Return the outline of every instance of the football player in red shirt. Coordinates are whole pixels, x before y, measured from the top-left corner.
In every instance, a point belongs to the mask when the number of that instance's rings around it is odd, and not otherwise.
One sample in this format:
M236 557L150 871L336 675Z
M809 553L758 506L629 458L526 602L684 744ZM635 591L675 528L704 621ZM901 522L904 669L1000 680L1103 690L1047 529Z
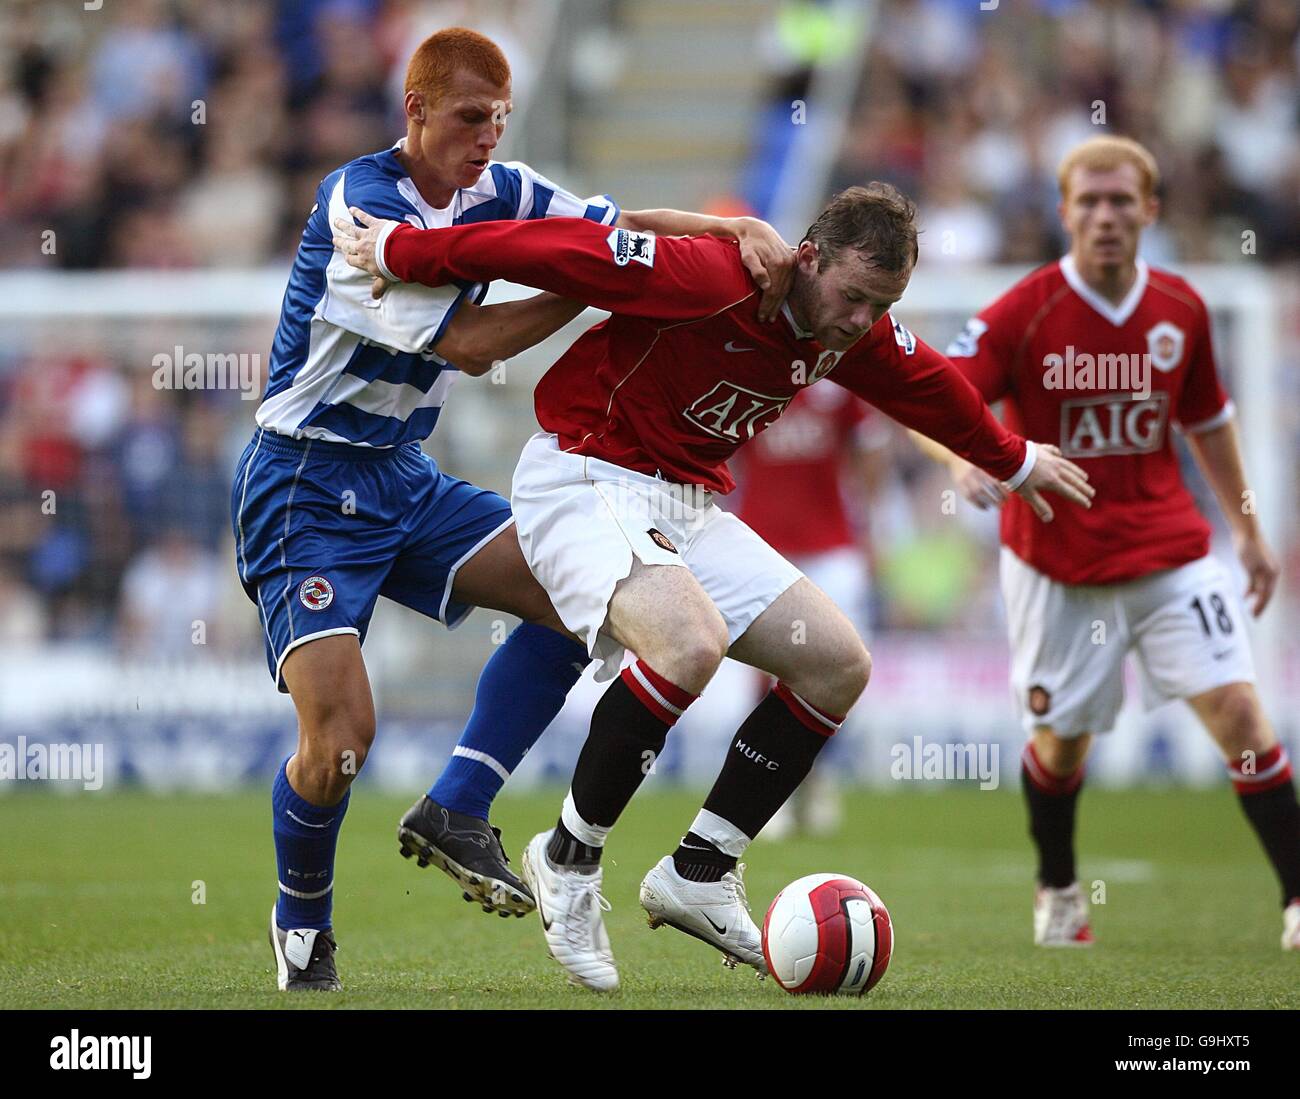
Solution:
M589 647L601 680L617 676L598 704L557 827L531 840L522 859L552 954L579 984L602 990L618 987L617 973L603 924L600 857L607 835L664 746L670 727L707 684L725 654L766 671L779 681L738 730L713 789L678 849L647 873L640 894L653 926L669 923L763 972L765 964L737 871L738 856L797 786L868 682L869 655L845 616L786 560L711 497L735 487L725 463L738 447L771 424L798 392L827 377L982 466L1047 517L1042 488L1087 507L1092 492L1080 470L1051 446L1034 446L1000 425L960 373L887 314L909 280L917 255L913 205L888 185L874 184L836 197L797 249L794 284L779 321L765 325L758 318L758 295L733 243L705 238L664 238L567 219L530 223L491 222L427 232L353 211L365 232L339 218L336 242L350 262L386 277L435 285L485 272L608 308L614 316L585 333L545 374L534 395L541 432L527 443L513 478L512 505L523 554L567 627ZM639 658L618 674L625 648Z
M794 565L844 612L862 639L869 642L870 569L867 536L850 512L844 489L849 476L869 498L886 471L885 449L891 434L887 420L841 386L819 386L798 393L777 422L739 451L735 465L739 483L737 516ZM841 797L828 759L824 757L762 832L763 839L780 840L802 831L812 835L828 835L840 828ZM769 690L769 677L759 676L761 692ZM838 736L828 750L835 753Z
M1218 381L1206 306L1187 282L1136 257L1141 232L1157 216L1157 165L1148 150L1128 139L1103 135L1075 147L1059 166L1060 216L1072 243L1067 257L1036 270L971 320L947 353L990 403L1003 400L1006 425L1032 439L1059 443L1062 453L1085 467L1098 491L1095 509L1067 509L1051 527L1039 524L987 474L948 454L962 495L980 507L1007 502L1001 517L1001 579L1011 633L1012 689L1028 735L1021 774L1039 865L1034 914L1034 940L1041 945L1082 945L1092 941L1087 901L1076 880L1073 836L1077 802L1092 734L1110 731L1122 703L1122 669L1127 652L1137 652L1148 705L1181 698L1191 706L1222 751L1233 786L1283 886L1285 949L1300 949L1300 816L1289 761L1260 706L1242 611L1231 576L1209 551L1211 532L1181 478L1170 430L1177 423L1222 507L1247 577L1255 616L1269 603L1280 569L1261 532L1245 477L1231 403Z

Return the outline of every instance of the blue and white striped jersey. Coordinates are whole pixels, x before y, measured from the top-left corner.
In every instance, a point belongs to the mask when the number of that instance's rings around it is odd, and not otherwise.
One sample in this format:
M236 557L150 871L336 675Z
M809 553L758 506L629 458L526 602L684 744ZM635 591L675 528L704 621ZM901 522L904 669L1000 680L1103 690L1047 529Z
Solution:
M474 186L458 190L448 207L436 210L425 202L395 155L402 142L391 149L359 158L328 175L321 184L292 268L273 345L267 388L256 416L258 425L283 435L387 448L430 436L459 370L431 350L463 301L478 303L486 296L489 284L460 282L434 288L411 284L393 284L378 301L370 297L370 275L349 265L332 246L332 223L352 206L379 217L431 228L481 221L567 216L611 224L619 217L619 207L608 195L579 200L524 164L491 162Z

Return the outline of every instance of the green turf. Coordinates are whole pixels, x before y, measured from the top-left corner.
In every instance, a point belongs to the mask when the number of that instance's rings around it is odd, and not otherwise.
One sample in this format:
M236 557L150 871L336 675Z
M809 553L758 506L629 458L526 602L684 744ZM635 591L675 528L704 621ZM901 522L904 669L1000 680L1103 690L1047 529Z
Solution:
M621 822L606 857L607 922L623 981L621 992L603 997L569 987L545 953L536 918L503 920L464 903L447 878L398 857L394 823L408 803L362 791L353 801L341 844L335 912L343 995L278 995L265 929L275 889L268 806L264 793L228 797L80 796L16 793L0 801L0 1008L54 1007L705 1008L1041 1007L1176 1008L1300 1007L1300 957L1279 951L1280 918L1274 880L1229 791L1108 792L1089 790L1083 801L1081 878L1106 882L1106 903L1093 909L1099 944L1089 951L1043 951L1029 944L1031 857L1018 798L1013 792L854 793L839 838L753 847L746 879L757 918L780 886L805 873L833 870L861 877L877 890L893 913L895 958L882 984L863 1001L797 999L744 970L725 972L709 948L671 929L647 930L636 893L644 870L671 847L698 805L698 794L644 794ZM496 817L512 853L556 815L559 793L502 798ZM191 903L195 880L205 883L206 904Z

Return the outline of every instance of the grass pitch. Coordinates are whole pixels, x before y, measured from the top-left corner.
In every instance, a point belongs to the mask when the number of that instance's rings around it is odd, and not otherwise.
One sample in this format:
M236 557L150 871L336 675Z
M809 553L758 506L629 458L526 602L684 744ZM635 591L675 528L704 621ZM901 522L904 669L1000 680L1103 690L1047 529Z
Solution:
M335 908L342 995L277 994L266 926L276 890L267 793L224 797L161 797L138 793L69 797L23 791L0 800L0 1008L799 1008L1300 1008L1300 956L1281 953L1276 883L1230 791L1085 792L1081 805L1081 880L1104 883L1105 901L1092 909L1098 944L1090 950L1040 950L1030 944L1032 858L1019 797L1013 792L853 793L842 832L833 839L755 845L748 854L747 886L757 920L780 887L807 872L834 871L858 876L874 887L891 910L896 936L893 961L883 982L863 1001L792 998L747 970L725 971L711 949L669 928L649 932L636 899L640 879L657 858L671 849L699 806L699 794L644 792L621 821L606 856L607 922L624 987L605 997L570 987L546 953L536 917L505 920L466 904L447 877L398 857L394 826L411 799L391 799L361 788L353 800L341 838ZM531 835L555 821L561 793L502 797L495 813L513 859Z

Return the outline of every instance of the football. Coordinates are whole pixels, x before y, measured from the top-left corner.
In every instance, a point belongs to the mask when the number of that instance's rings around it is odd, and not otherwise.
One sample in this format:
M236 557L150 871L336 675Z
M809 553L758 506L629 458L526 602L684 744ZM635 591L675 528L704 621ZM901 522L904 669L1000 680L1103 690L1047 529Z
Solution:
M844 874L821 873L803 877L787 885L772 901L762 927L762 949L772 976L783 989L794 994L828 994L863 995L883 978L891 957L893 932L889 912L874 891L864 883Z

